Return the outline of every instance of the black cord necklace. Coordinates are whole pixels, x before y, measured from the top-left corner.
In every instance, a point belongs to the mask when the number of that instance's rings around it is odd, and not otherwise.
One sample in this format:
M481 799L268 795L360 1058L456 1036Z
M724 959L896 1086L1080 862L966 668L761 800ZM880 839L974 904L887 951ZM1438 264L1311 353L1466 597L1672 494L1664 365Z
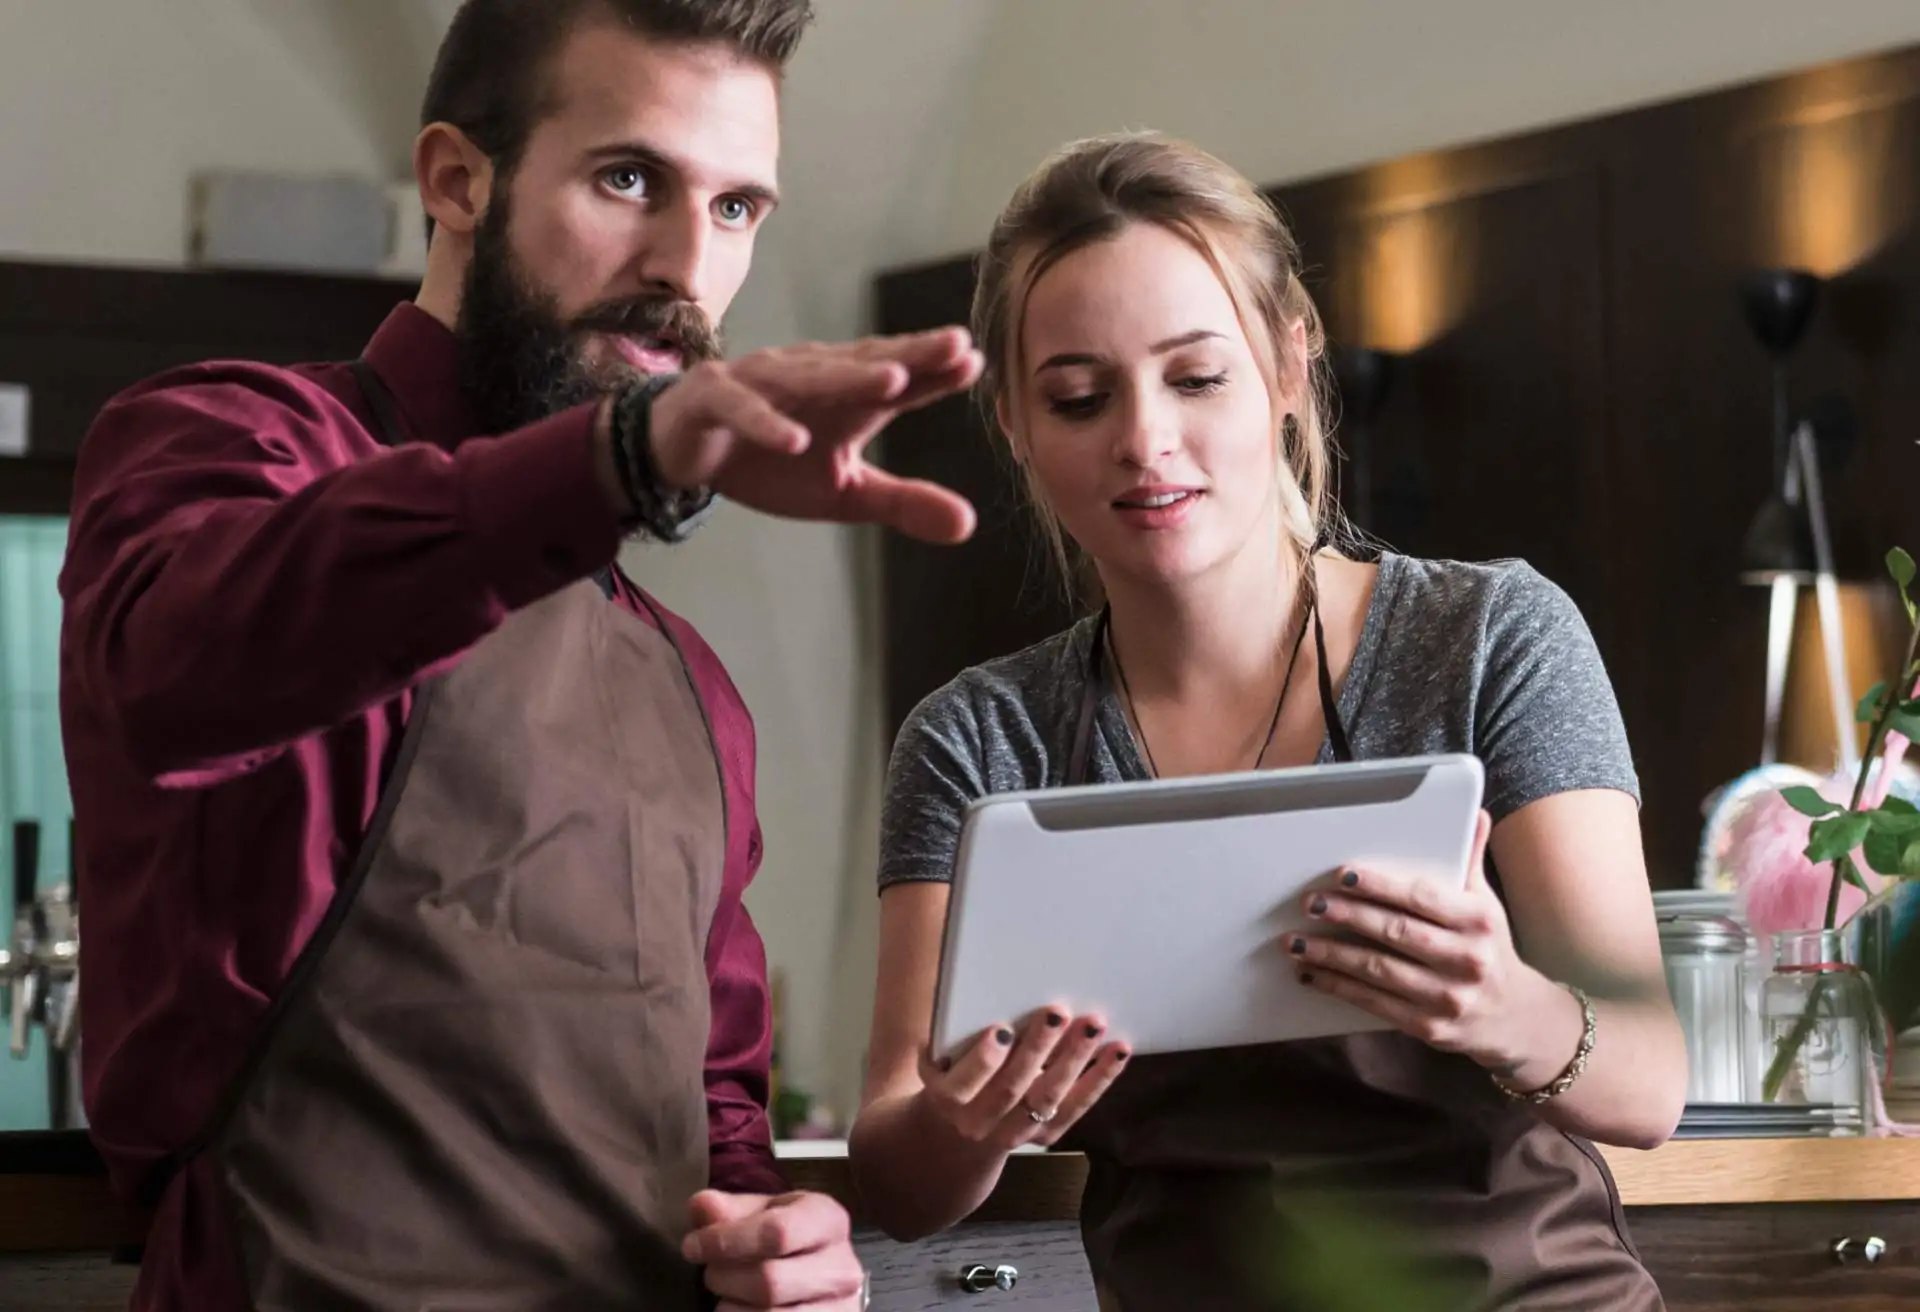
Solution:
M1302 598L1303 608L1291 653L1265 737L1250 768L1258 769L1271 746L1281 716L1308 625L1316 606L1313 587L1308 586ZM1144 726L1136 707L1109 626L1107 631L1106 642L1125 702L1128 716L1145 757L1150 776L1159 779L1159 773Z

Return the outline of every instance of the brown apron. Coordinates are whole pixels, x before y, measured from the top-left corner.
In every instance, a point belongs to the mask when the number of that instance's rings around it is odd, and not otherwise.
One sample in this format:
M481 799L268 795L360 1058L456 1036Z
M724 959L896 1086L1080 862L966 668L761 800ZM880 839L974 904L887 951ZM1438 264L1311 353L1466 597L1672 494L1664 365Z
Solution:
M1390 1305L1403 1312L1660 1312L1664 1303L1634 1250L1612 1177L1594 1147L1547 1124L1528 1106L1503 1097L1478 1065L1394 1031L1138 1059L1060 1145L1090 1158L1080 1222L1104 1312L1244 1312L1267 1308L1301 1312ZM1093 635L1066 782L1088 782L1095 720L1108 694L1103 667L1105 614ZM1324 635L1315 609L1321 700L1334 760L1353 759L1327 674ZM1365 1294L1368 1280L1394 1277L1425 1301Z
M347 1308L397 1312L692 1309L702 1305L697 1272L678 1256L688 1198L707 1182L709 1143L703 1069L710 1028L704 948L722 881L726 816L719 762L702 705L672 638L612 602L610 578L581 581L515 613L446 674L420 685L396 761L357 859L281 994L227 1105L195 1146L228 1201L248 1290L258 1312ZM397 441L390 400L364 367L358 373L390 441Z

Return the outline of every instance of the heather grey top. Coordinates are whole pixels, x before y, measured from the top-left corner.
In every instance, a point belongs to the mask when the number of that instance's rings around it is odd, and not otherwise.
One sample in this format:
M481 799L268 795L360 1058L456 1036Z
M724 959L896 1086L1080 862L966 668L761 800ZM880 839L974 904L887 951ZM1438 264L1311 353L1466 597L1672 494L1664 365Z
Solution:
M1576 789L1613 787L1639 799L1638 781L1612 687L1584 617L1563 590L1520 560L1479 563L1427 560L1385 552L1356 649L1337 701L1355 758L1376 759L1445 752L1472 752L1486 767L1485 804L1495 821L1540 797ZM879 883L950 879L965 805L986 793L1064 784L1085 684L1086 656L1095 623L1090 616L1047 641L965 671L924 699L909 716L894 743L883 809ZM1090 783L1138 780L1148 776L1116 696L1103 696L1091 742ZM1331 745L1323 742L1319 760L1332 761Z

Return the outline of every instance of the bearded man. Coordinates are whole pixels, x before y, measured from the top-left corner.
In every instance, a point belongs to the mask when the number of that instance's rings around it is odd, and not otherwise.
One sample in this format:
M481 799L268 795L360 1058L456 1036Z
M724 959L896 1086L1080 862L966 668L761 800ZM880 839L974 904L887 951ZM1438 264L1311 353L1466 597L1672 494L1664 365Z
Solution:
M413 164L431 231L426 277L352 361L290 368L227 360L176 370L133 387L106 406L82 445L62 584L61 701L90 961L81 993L86 1113L116 1186L154 1209L134 1307L145 1310L858 1308L865 1294L844 1211L826 1197L790 1192L774 1163L766 1114L770 1021L764 953L741 898L760 861L751 719L713 651L617 567L627 538L680 541L717 495L765 514L882 524L933 542L966 538L973 511L945 489L889 478L861 454L894 414L969 386L981 361L962 331L722 357L717 327L748 271L756 235L776 204L781 74L811 16L806 0L468 0L451 23L428 88Z

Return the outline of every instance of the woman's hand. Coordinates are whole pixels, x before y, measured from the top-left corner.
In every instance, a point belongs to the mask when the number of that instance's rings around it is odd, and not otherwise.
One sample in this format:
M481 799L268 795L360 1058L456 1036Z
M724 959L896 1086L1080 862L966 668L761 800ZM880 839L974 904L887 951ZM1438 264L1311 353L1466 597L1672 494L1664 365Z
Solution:
M1464 889L1370 870L1344 870L1332 889L1308 894L1304 906L1309 918L1347 936L1289 935L1282 943L1299 960L1301 983L1355 1004L1406 1033L1443 1051L1462 1053L1498 1075L1509 1076L1536 1056L1525 1048L1540 1030L1538 1009L1558 1007L1568 1012L1567 1041L1561 1062L1571 1058L1580 1028L1579 1004L1520 959L1504 907L1485 878L1484 859L1491 821L1481 812Z
M1129 1054L1123 1044L1099 1042L1106 1029L1099 1017L1071 1017L1065 1008L1051 1007L1034 1014L1018 1027L990 1025L970 1048L944 1068L923 1053L920 1063L921 1101L934 1117L967 1141L1006 1152L1028 1144L1051 1145L1085 1114L1118 1077Z

